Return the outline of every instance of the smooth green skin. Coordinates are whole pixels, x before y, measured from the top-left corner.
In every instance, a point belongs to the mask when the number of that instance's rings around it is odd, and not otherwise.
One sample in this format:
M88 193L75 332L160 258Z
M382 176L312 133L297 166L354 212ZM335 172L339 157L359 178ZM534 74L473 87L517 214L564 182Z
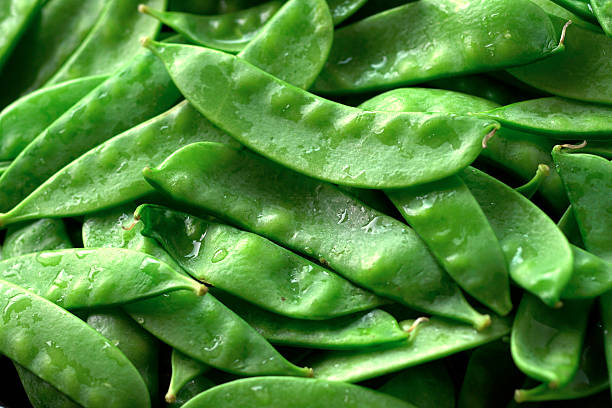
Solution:
M516 188L515 190L530 200L536 192L540 189L546 179L550 174L550 167L545 164L540 164L533 178L523 185Z
M552 155L559 173L564 184L572 206L573 212L579 227L585 245L587 250L607 261L612 263L612 242L610 238L609 227L612 223L612 164L609 160L595 155L575 153L569 153L558 146L553 149Z
M194 44L217 49L228 52L239 52L251 41L262 27L274 14L282 6L280 1L271 1L255 7L233 13L210 16L192 14L180 12L166 12L140 6L138 11L149 15L172 28Z
M41 87L61 66L81 43L95 24L105 5L111 3L105 0L55 0L47 2L31 23L28 29L24 34L2 71L2 95L0 95L0 106L4 106L21 95L27 94Z
M408 223L426 243L438 261L461 288L498 314L503 316L511 312L510 287L507 265L500 245L493 230L475 198L460 177L452 176L435 182L400 190L388 190L386 193Z
M576 246L571 245L574 258L574 264L572 276L563 291L561 297L564 299L576 299L595 298L612 289L612 263L609 262L595 255Z
M608 292L599 298L599 308L601 315L604 328L604 347L608 371L608 379L612 378L612 333L609 328L612 327L612 292Z
M41 219L34 222L8 229L2 248L2 259L7 259L13 257L46 250L57 250L73 247L67 233L65 226L62 220L52 219Z
M222 302L236 313L265 338L273 344L302 347L313 349L354 349L365 348L377 345L401 341L408 339L408 334L400 328L395 318L388 313L378 309L342 317L320 321L309 321L286 318L253 306L237 298L215 291L214 293Z
M222 408L238 406L244 408L261 408L265 407L288 408L326 408L330 407L347 408L359 408L363 407L380 408L414 408L415 406L400 400L364 387L336 382L322 380L278 377L259 377L233 381L210 389L188 401L182 408L200 408L209 407Z
M345 351L330 351L317 354L312 358L307 359L306 363L313 368L316 377L336 381L357 382L414 366L482 345L506 335L510 332L510 323L508 319L502 318L493 318L491 326L481 331L477 331L465 325L434 317L427 322L421 322L416 329L410 340L396 345L365 350ZM402 327L409 328L414 321L409 320L401 323Z
M3 312L3 324L0 328L0 352L7 356L59 390L78 403L88 408L99 407L150 407L150 400L146 386L139 373L119 349L77 317L52 303L22 288L4 281L0 281L0 301Z
M579 227L573 212L571 204L564 213L557 224L559 228L564 234L568 239L570 243L581 248L585 248L580 232Z
M556 309L550 308L533 295L525 293L519 305L512 329L511 342L511 351L513 360L518 368L530 377L548 384L549 388L558 388L566 386L572 379L578 369L590 309L592 304L592 300L565 300L563 307Z
M433 362L410 368L395 375L388 381L377 390L410 403L419 408L455 408L455 391L451 376L442 362Z
M608 36L612 37L612 1L608 0L590 0L590 4L593 11L597 19L604 31Z
M521 96L517 95L517 90L503 83L485 75L474 74L464 76L448 78L443 78L429 81L424 85L439 88L454 91L476 96L496 103L500 105L505 105L519 101Z
M398 188L440 179L453 173L471 163L481 151L481 140L498 125L494 122L487 122L471 118L442 114L379 112L369 112L335 103L300 90L250 65L239 58L215 51L193 46L164 45L150 41L148 46L166 63L170 74L181 91L199 111L242 143L261 154L294 170L321 180L357 187L374 188ZM286 130L279 133L278 128Z
M31 404L33 408L81 408L82 406L69 399L69 398L47 382L43 380L25 368L18 364L14 364L20 380Z
M508 72L520 80L535 88L560 96L582 101L612 104L612 60L608 57L612 52L612 39L601 32L592 31L577 24L571 24L567 29L565 41L565 51L535 63L509 69ZM549 15L553 22L558 33L560 34L563 26L568 21L553 15Z
M59 69L44 85L47 86L68 80L91 75L110 74L119 69L139 50L140 45L138 40L143 36L153 36L159 31L160 22L138 12L137 8L140 3L158 9L165 9L167 0L110 0L105 8L96 23L78 47Z
M66 111L105 80L108 76L91 76L61 83L51 87L41 89L17 100L3 110L0 114L0 160L14 160L24 148L37 136Z
M527 0L471 0L458 3L453 0L425 0L408 4L370 17L336 31L330 56L314 88L317 92L336 93L364 91L413 84L434 79L487 71L528 63L545 57L561 49L553 26L543 11Z
M14 48L33 17L42 4L42 0L4 0L0 9L0 37L0 70Z
M292 172L244 150L240 151L220 144L203 142L187 146L174 153L156 169L144 169L145 179L155 187L176 199L218 216L241 228L263 236L285 247L317 260L355 283L380 295L394 299L416 309L457 319L471 323L478 327L486 327L490 317L480 315L469 306L455 284L438 265L416 233L405 225L366 206L332 186Z
M328 5L332 16L333 24L338 25L358 11L368 0L327 0Z
M115 305L155 296L177 290L186 290L201 295L205 293L205 288L197 282L181 275L162 262L141 252L122 249L101 248L97 249L85 249L81 248L39 252L10 258L0 262L0 278L23 287L53 302L66 309L75 309Z
M538 296L543 302L552 307L558 303L563 289L571 277L573 265L573 255L568 242L563 234L548 216L526 198L503 183L474 168L470 168L463 171L460 175L480 205L500 243L508 264L511 278L520 286Z
M182 268L195 278L234 295L265 309L291 318L314 320L328 319L374 308L388 302L356 286L340 276L281 247L258 235L223 224L210 222L191 215L152 205L141 205L134 214L144 225L141 234L157 240Z
M177 396L185 385L197 377L208 371L211 367L189 357L174 348L171 354L171 378L168 390L165 396L165 401L168 403L173 403L177 401Z
M503 126L526 132L545 135L551 138L570 140L578 139L585 140L607 140L612 139L612 125L610 121L612 114L612 107L598 105L556 97L549 97L519 102L491 110L480 115L494 119L500 122Z
M147 387L153 405L157 406L159 382L159 370L158 363L159 345L158 341L135 322L124 312L119 309L112 309L114 310L102 311L91 314L87 317L87 323L106 338L116 345L137 369L141 375Z
M309 88L321 71L331 48L333 39L333 23L329 8L324 0L290 0L281 8L259 32L255 38L238 54L239 57L277 78L303 89Z
M0 178L0 211L8 211L57 171L89 150L112 137L162 112L172 106L181 95L173 85L162 64L149 51L143 51L118 72L110 77L73 106L36 137L19 155ZM83 183L89 183L89 175L83 175ZM115 151L112 156L117 156Z
M209 379L203 376L200 376L193 379L186 384L181 390L178 394L174 403L169 403L166 408L178 408L182 407L185 403L197 395L217 385Z

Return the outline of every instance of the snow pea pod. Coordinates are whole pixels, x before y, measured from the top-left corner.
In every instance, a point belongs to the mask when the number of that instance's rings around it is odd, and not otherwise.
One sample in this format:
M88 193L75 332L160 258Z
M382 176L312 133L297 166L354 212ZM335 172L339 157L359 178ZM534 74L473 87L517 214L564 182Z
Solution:
M0 114L0 160L12 160L39 134L66 111L107 78L106 76L91 76L61 83L51 87L45 88L27 95L17 100L3 110Z
M563 308L557 309L550 308L533 295L525 293L521 301L514 321L511 338L511 351L513 359L518 368L530 377L546 383L551 388L558 388L566 386L572 379L578 368L592 300L568 300L564 302Z
M331 13L334 25L338 25L358 11L368 0L327 0L328 5Z
M595 22L597 21L594 16L593 11L590 6L588 0L552 0L556 3L579 16L587 20Z
M77 317L52 303L24 289L5 281L0 281L0 301L2 305L4 322L0 329L0 352L24 367L65 394L74 401L86 407L150 407L150 401L146 386L139 373L119 349Z
M215 386L216 384L206 377L203 376L199 376L190 381L181 389L176 398L175 402L167 404L167 408L178 408L182 407L185 403L199 394Z
M185 385L195 378L202 375L211 368L207 365L202 363L187 356L175 349L173 349L171 355L171 378L168 390L165 396L165 401L170 404L177 402L177 395Z
M501 105L505 105L516 102L523 99L520 95L517 95L517 90L500 81L485 75L479 74L461 76L448 78L442 78L426 82L424 85L442 89L460 92L486 99Z
M416 309L457 319L471 323L478 327L486 327L490 317L480 315L469 306L454 283L437 264L419 237L407 226L366 206L332 186L295 173L251 153L214 143L203 142L187 146L176 152L156 169L145 169L144 176L153 186L180 201L209 212L246 230L256 233L307 256L316 259L355 283L380 295L394 299Z
M612 263L609 262L574 245L571 245L574 259L574 265L572 275L561 295L562 299L572 299L595 298L612 289Z
M352 284L340 276L281 247L258 235L240 230L230 226L203 220L197 217L165 208L144 204L136 210L134 217L143 223L142 235L156 239L181 267L192 276L270 311L293 318L316 320L327 319L370 309L388 302Z
M334 93L364 91L418 83L433 79L486 71L528 63L552 55L563 48L550 20L542 10L527 0L471 0L462 2L461 6L450 0L425 0L408 4L370 17L336 31L330 57L314 87L317 92Z
M258 377L254 378L237 380L210 389L195 397L186 403L182 408L198 408L211 407L222 408L238 406L245 408L252 408L268 406L273 406L277 408L325 408L329 407L348 408L370 407L375 408L415 408L412 404L407 403L393 397L359 386L322 380L278 377Z
M46 408L50 407L57 408L82 408L82 405L78 404L70 399L64 394L59 391L54 387L24 367L18 364L14 364L20 380L31 404L32 404L33 408Z
M539 164L535 176L525 184L516 188L515 190L527 198L531 199L536 192L540 189L546 179L550 174L550 167L545 164Z
M397 188L439 179L449 175L471 163L480 152L482 138L498 127L497 123L444 114L419 113L369 112L335 103L300 90L259 70L240 59L220 52L199 47L179 45L164 45L148 40L147 45L166 63L170 73L181 91L199 111L242 143L265 156L301 173L323 180L345 185L372 188ZM279 128L286 129L280 133L272 130ZM202 81L193 81L194 77L202 78ZM437 138L431 138L434 131Z
M608 36L612 37L612 1L608 0L590 0L590 5L597 19L604 31Z
M468 326L433 317L429 321L420 323L417 327L410 341L385 347L379 347L367 350L341 351L330 351L317 354L307 360L308 365L312 366L316 377L335 381L356 382L393 372L445 357L452 354L482 345L502 337L510 332L510 324L507 319L494 317L491 326L481 331L477 331ZM402 322L401 327L409 328L414 322L409 320Z
M559 228L564 234L568 239L570 243L583 249L585 246L582 240L578 224L572 210L571 204L562 216L557 224Z
M13 257L46 250L58 250L72 247L71 243L64 224L62 220L54 219L41 219L26 225L20 225L14 228L9 228L2 247L2 258L7 259Z
M30 21L42 4L42 0L7 0L2 3L0 10L0 31L2 34L0 37L0 68L1 70L6 60L10 55L13 49L17 44L19 39L28 25Z
M566 238L548 216L526 198L501 182L472 167L463 171L460 175L482 208L501 245L508 264L511 278L520 286L536 295L549 306L554 306L559 302L561 293L571 276L573 263L573 255Z
M104 74L111 74L125 64L125 61L131 57L137 52L139 47L138 40L143 35L154 36L160 28L160 22L139 13L137 9L139 2L158 9L165 8L167 0L110 0L95 24L79 46L50 79L46 82L45 86L85 76Z
M177 31L192 43L229 52L239 52L249 43L265 23L271 18L281 5L280 1L271 1L261 5L234 13L209 16L205 16L179 12L161 11L143 5L139 5L139 11L149 15Z

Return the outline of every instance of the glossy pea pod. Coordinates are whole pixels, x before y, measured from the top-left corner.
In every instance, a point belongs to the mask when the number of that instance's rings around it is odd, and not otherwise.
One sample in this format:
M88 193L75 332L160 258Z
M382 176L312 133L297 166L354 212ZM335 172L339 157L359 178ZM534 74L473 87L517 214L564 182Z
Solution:
M605 260L597 256L574 245L571 245L574 258L574 265L572 275L561 295L562 299L577 299L594 298L599 296L612 289L612 263Z
M45 408L49 407L58 408L82 408L82 405L76 403L50 384L19 364L15 364L18 376L31 404L35 408Z
M590 0L590 5L598 21L606 34L610 37L612 37L612 2L609 0Z
M171 378L167 393L165 395L165 401L170 404L177 402L177 396L186 385L195 378L200 376L211 369L209 366L187 356L175 349L173 349L171 355Z
M387 395L359 386L337 382L321 380L279 377L259 377L255 378L236 380L210 389L188 401L183 408L198 408L213 407L222 408L238 406L246 408L252 408L264 406L273 406L279 408L324 408L328 407L349 408L355 408L367 406L374 408L414 408L413 405Z
M394 299L416 309L461 320L482 328L490 321L488 316L480 315L469 306L454 283L437 264L419 237L407 226L366 206L332 186L295 173L248 152L213 143L197 143L183 148L172 155L156 169L145 169L144 175L149 183L177 200L211 213L244 229L258 234L314 259L336 271L348 279L377 294Z
M168 408L178 408L182 407L185 403L193 398L199 394L215 386L216 384L208 378L204 376L199 376L189 381L180 391L176 397L175 401L167 405Z
M367 0L327 0L328 5L331 13L334 25L338 25L358 11L362 7L366 4Z
M563 290L572 275L573 255L567 239L548 216L526 198L501 182L472 167L463 171L460 175L482 208L501 245L508 264L511 278L520 286L536 295L550 307L557 305Z
M65 225L62 220L54 219L41 219L34 222L8 229L2 248L2 259L7 259L13 257L46 250L58 250L72 247Z
M163 207L144 204L135 211L135 218L143 223L142 235L156 239L183 269L195 278L273 312L293 318L315 320L328 319L370 309L388 302L352 284L340 276L281 247L258 235L243 231L227 225L208 221Z
M327 63L314 87L317 92L334 93L363 91L412 84L443 77L448 77L492 70L531 62L555 53L563 48L547 15L540 9L527 0L512 1L496 0L472 0L464 2L460 8L451 0L439 1L427 0L412 3L375 15L338 30L334 36L334 44Z
M593 11L589 5L589 0L552 0L556 3L583 18L590 21L596 21L594 16Z
M42 4L42 0L9 0L4 1L0 9L0 31L2 35L0 39L0 70L14 48L17 44L20 37L27 27L29 22L33 17L38 9Z

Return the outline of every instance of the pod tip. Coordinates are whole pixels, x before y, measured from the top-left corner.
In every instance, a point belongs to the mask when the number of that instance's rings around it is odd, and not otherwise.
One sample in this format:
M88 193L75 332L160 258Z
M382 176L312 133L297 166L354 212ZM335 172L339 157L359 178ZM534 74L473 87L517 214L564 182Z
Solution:
M515 402L520 403L524 402L525 401L525 397L523 391L521 390L515 390L514 394L514 398Z
M476 327L477 331L481 331L491 326L492 322L490 315L486 314L481 316L483 317L477 322L477 323Z
M208 293L208 288L206 285L202 284L197 284L196 289L196 293L198 296L202 296Z
M169 391L168 392L165 396L165 401L170 404L175 403L176 401L176 395L173 393Z
M148 13L149 9L148 8L145 4L139 4L138 6L138 10L139 12L144 14Z
M144 47L149 48L152 42L152 40L150 37L144 36L140 38L141 45Z

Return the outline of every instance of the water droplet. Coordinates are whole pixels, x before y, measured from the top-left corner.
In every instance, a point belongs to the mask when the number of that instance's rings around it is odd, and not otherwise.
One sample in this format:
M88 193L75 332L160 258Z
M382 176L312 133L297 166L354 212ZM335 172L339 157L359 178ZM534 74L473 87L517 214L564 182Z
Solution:
M219 262L226 258L227 254L228 256L228 251L224 249L220 249L216 251L211 260L214 263Z

